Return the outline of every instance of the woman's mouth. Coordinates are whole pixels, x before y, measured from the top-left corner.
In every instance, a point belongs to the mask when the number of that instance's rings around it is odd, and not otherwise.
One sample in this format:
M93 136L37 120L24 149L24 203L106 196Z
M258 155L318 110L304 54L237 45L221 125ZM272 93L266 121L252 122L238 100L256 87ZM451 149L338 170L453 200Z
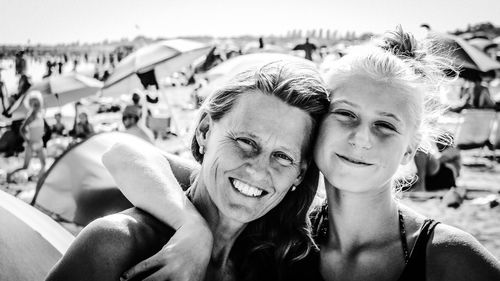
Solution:
M245 196L250 197L261 197L267 194L268 194L268 192L258 187L254 186L233 178L229 179L234 189L239 193Z
M365 162L361 160L344 156L339 154L336 154L340 159L349 164L353 164L359 166L369 166L373 165L373 164Z

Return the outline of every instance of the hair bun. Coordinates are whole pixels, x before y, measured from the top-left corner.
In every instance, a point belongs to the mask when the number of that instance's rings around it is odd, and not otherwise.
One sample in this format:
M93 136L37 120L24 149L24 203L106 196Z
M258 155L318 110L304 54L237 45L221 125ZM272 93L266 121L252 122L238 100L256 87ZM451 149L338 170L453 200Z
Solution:
M394 31L390 31L385 34L382 40L380 47L385 50L390 52L399 57L403 59L411 58L415 59L419 59L416 52L418 45L417 41L411 33L404 32L402 26L398 25Z

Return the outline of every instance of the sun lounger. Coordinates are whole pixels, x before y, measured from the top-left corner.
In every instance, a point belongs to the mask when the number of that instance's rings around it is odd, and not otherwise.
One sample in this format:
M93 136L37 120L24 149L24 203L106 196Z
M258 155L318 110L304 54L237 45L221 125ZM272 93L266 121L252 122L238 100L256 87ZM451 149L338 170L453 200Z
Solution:
M481 149L481 156L492 156L492 144L490 143L490 139L493 127L496 117L496 113L494 110L478 109L469 109L463 111L463 120L458 129L456 139L455 138L456 145L460 150ZM487 155L483 155L486 148Z

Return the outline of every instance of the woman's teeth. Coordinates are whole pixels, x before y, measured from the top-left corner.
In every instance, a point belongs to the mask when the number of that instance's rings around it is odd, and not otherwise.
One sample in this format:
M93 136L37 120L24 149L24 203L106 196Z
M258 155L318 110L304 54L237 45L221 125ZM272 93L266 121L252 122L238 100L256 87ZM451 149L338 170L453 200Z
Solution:
M264 190L258 188L247 184L235 179L233 179L233 186L241 193L247 196L256 197L261 196L264 191Z

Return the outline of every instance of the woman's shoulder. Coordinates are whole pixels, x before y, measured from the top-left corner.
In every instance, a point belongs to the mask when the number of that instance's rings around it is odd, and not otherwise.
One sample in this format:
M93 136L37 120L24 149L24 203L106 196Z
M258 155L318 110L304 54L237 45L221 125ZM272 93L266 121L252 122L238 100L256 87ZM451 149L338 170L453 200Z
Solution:
M478 240L468 233L452 226L440 223L435 228L432 239L430 239L427 246L428 268L427 272L431 280L439 278L441 280L500 280L500 265L498 261L485 247L480 244Z

